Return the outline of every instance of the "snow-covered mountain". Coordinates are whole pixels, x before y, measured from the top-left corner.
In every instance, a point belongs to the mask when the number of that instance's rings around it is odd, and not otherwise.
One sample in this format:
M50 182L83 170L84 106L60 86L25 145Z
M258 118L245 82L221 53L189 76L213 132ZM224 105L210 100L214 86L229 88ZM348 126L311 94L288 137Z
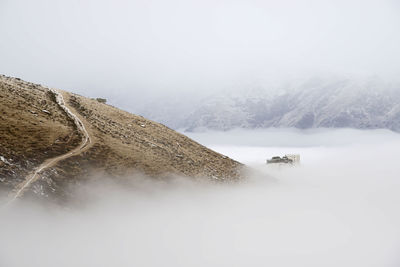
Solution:
M306 81L286 83L275 88L259 88L233 92L229 91L200 99L176 99L172 101L161 101L156 105L145 105L149 107L161 106L160 110L143 108L137 112L151 119L158 121L176 129L180 128L190 132L203 129L224 130L235 128L256 128L279 127L314 128L320 127L339 128L344 127L365 129L386 128L396 131L400 131L400 86L386 83L376 78L362 81L348 78L334 79L314 78ZM183 106L178 104L182 102L187 103Z

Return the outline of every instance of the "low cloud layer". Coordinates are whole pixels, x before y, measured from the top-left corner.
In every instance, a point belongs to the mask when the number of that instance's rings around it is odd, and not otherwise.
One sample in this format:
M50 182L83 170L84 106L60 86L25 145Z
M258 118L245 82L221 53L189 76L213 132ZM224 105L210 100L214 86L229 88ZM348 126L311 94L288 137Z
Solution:
M386 131L340 131L331 132L263 132L271 139L267 145L244 144L252 132L224 133L234 141L220 145L204 142L212 147L252 166L258 170L258 174L238 184L220 185L192 182L182 179L167 182L136 179L130 188L122 188L111 181L88 185L81 189L81 196L87 200L81 208L64 210L41 207L32 203L20 203L15 206L1 209L0 246L0 265L9 267L20 266L179 266L376 266L398 266L400 259L398 252L400 248L400 213L398 208L400 184L397 154L400 148L400 137ZM265 157L297 152L302 155L302 166L290 168L271 168L264 164ZM274 137L280 146L271 146ZM340 135L343 141L339 145L336 140ZM306 139L319 140L310 144ZM375 142L379 136L382 142ZM234 143L240 139L240 145Z

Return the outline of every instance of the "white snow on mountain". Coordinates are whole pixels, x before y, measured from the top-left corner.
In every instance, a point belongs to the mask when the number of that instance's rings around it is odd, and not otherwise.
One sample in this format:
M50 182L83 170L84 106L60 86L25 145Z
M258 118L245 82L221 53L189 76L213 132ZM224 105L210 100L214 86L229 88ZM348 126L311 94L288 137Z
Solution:
M186 96L184 100L176 96L173 101L167 99L153 100L152 104L145 105L135 112L154 120L163 123L172 128L188 131L199 131L204 129L225 130L236 128L260 128L277 127L316 128L322 127L331 128L351 128L366 129L385 128L400 132L400 85L387 83L375 77L366 79L340 78L329 78L323 77L291 82L272 87L258 87L240 90L230 90L203 98L191 98ZM177 105L184 101L184 105Z

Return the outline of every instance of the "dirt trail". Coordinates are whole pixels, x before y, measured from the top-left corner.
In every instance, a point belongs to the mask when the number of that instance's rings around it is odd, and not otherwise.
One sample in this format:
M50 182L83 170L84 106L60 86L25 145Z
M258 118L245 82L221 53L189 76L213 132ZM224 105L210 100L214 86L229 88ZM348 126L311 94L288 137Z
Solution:
M74 122L78 130L83 134L82 143L78 147L67 153L53 158L48 159L38 166L34 172L28 176L26 178L22 183L18 184L14 190L12 191L9 203L12 202L23 195L24 191L35 181L39 178L39 173L48 168L53 166L60 161L79 154L87 150L92 145L92 141L91 137L84 124L81 120L76 114L71 111L71 107L64 101L64 97L62 92L55 89L48 89L54 94L57 103L66 113Z

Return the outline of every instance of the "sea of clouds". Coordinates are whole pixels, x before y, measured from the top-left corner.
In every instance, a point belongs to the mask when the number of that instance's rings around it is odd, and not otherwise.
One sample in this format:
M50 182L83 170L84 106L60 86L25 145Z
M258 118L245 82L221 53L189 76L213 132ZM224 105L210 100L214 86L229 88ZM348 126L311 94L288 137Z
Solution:
M400 193L399 165L400 135L384 130L367 131L349 130L264 130L194 133L188 134L195 140L252 167L256 172L242 182L231 184L216 184L204 183L178 178L167 181L156 181L138 177L128 186L121 186L110 180L89 184L78 190L82 198L80 207L66 208L51 208L23 201L0 209L0 266L39 266L44 267L87 266L219 266L352 266L400 266L400 260ZM301 165L294 167L272 167L265 164L266 158L287 153L297 153L301 155Z

